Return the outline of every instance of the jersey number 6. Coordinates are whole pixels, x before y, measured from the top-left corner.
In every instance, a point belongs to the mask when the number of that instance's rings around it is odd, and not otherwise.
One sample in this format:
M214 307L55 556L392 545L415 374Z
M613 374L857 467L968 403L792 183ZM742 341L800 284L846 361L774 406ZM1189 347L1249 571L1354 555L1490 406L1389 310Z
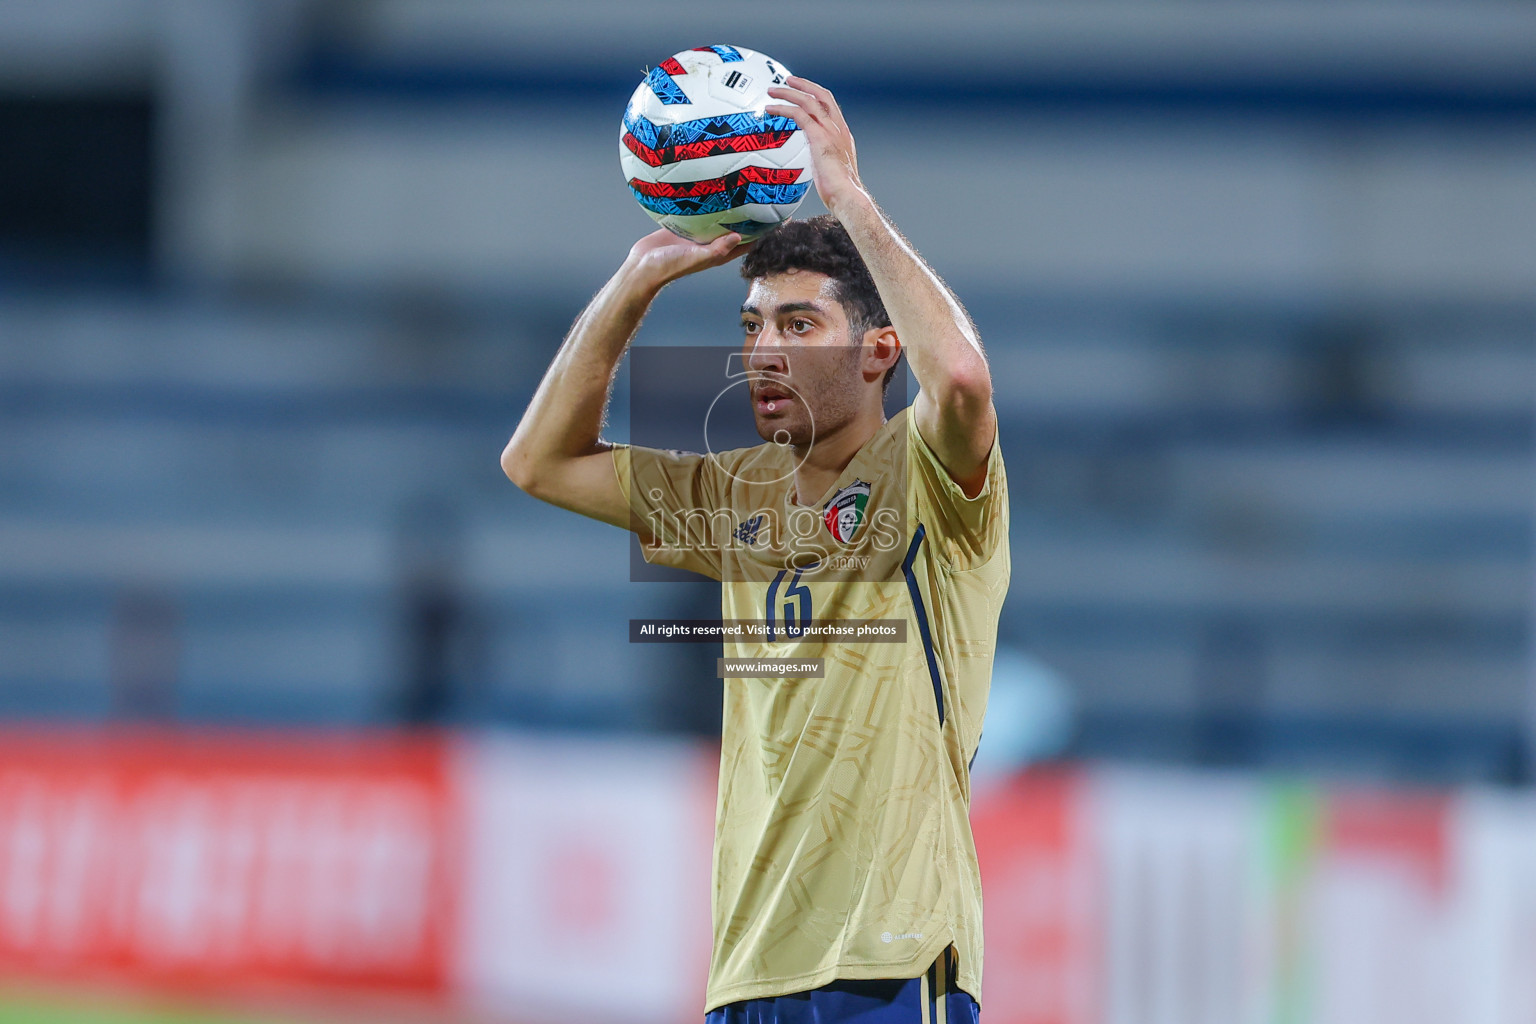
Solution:
M804 568L796 569L780 596L780 589L789 570L780 570L768 587L766 598L766 615L767 637L770 642L776 640L776 611L781 611L784 638L799 637L812 620L812 598L808 585L800 582Z

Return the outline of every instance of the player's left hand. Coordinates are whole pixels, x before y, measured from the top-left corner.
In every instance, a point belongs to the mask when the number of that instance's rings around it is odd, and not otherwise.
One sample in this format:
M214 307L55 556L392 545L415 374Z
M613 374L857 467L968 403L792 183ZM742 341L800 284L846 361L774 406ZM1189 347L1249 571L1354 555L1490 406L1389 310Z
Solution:
M765 107L766 113L792 118L805 133L811 150L816 188L825 205L835 213L835 204L863 191L858 172L854 140L835 99L828 89L802 77L790 76L783 85L772 86L766 91L779 102Z

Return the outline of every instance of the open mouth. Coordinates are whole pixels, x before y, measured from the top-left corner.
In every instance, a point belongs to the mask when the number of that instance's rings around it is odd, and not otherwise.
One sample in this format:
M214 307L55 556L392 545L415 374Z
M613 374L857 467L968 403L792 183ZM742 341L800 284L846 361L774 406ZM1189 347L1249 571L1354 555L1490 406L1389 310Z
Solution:
M758 413L768 415L776 413L785 409L791 400L791 392L785 387L772 383L761 383L753 388L752 396L754 408Z

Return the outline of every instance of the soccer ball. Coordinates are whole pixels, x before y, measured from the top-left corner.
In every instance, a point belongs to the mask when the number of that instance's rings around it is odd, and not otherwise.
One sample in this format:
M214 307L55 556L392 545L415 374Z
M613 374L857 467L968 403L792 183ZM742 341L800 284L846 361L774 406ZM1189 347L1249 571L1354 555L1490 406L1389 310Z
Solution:
M807 193L812 179L810 152L803 131L789 118L764 114L765 106L774 101L765 90L784 81L791 72L767 56L742 47L713 45L680 52L651 69L632 96L621 121L620 148L621 169L636 200L655 221L680 236L702 244L733 231L750 240L788 219Z

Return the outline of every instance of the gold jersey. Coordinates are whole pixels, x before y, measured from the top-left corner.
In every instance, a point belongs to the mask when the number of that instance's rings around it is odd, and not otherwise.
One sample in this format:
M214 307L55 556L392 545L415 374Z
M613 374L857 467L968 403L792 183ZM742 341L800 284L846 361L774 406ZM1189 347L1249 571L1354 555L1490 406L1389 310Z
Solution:
M795 504L792 451L773 444L708 455L621 446L614 449L615 467L631 511L648 536L647 559L721 579L723 619L761 622L766 634L725 642L725 657L823 659L822 678L726 678L712 894L714 936L706 1009L742 1000L806 991L837 979L917 978L952 944L958 953L957 986L979 1000L982 962L981 883L969 821L969 765L978 745L990 682L998 617L1010 576L1006 482L1002 458L994 445L983 490L974 499L963 495L904 411L885 423L814 506ZM905 620L905 643L816 638L815 624Z

